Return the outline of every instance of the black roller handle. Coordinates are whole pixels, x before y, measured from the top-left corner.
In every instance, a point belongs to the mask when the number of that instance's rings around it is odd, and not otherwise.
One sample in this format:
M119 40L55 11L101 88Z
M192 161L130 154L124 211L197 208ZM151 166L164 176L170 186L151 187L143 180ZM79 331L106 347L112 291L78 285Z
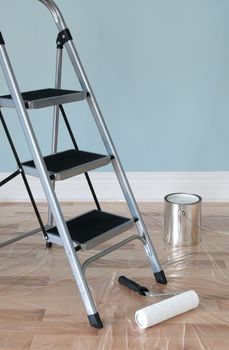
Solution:
M124 276L120 276L118 279L118 282L122 285L133 291L137 292L139 295L146 296L146 292L147 293L150 291L145 287L140 285L134 281L129 279L128 278Z

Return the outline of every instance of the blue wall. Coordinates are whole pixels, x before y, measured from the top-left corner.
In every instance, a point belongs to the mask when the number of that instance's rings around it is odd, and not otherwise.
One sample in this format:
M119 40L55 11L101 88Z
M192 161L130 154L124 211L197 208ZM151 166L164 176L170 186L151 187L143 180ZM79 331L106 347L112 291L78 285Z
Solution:
M80 55L126 170L131 171L229 171L229 0L145 0L141 1L125 0L108 1L104 0L57 0L59 5L71 30ZM26 90L52 86L54 82L55 49L56 27L47 9L37 0L9 0L1 7L0 18L1 28L21 89ZM67 106L67 110L71 115L71 122L78 135L79 144L85 149L103 151L103 147L100 141L89 112L84 103L79 103L75 107ZM44 154L49 154L52 110L31 112L31 118ZM24 160L31 158L23 140L19 125L13 111L7 111L6 119L21 155ZM15 168L14 161L2 130L0 130L0 171L9 171ZM63 88L79 88L67 58L64 60L65 72L63 80ZM65 132L61 132L61 150L69 146ZM0 91L3 95L8 92L0 71Z

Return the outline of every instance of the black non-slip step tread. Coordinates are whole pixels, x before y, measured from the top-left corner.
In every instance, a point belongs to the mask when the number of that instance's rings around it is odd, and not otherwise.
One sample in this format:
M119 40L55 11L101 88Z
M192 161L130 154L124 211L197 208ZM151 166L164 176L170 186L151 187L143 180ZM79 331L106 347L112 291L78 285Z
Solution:
M47 168L49 172L56 173L87 163L103 158L107 156L89 152L71 149L72 150L68 150L44 157L44 160ZM25 162L22 165L36 168L33 160Z
M57 180L65 179L65 178L79 174L105 165L111 161L109 156L85 151L70 149L72 150L68 150L44 157L44 159L48 172L52 175L56 176ZM34 161L29 161L22 163L24 169L26 173L30 175L37 176Z
M22 92L22 97L24 101L26 108L42 108L46 106L71 102L84 99L87 95L87 93L82 91L78 91L62 89L46 88L47 89L42 89L24 92ZM13 101L11 95L0 96L0 105L4 107L4 106L9 107L13 107Z
M73 241L80 245L84 245L84 244L97 238L99 242L99 237L109 232L114 232L114 236L115 235L122 232L126 229L132 227L133 223L132 219L109 213L97 210L92 210L92 211L72 219L66 222L69 230L70 235ZM53 227L47 231L48 234L59 235L57 227Z
M36 90L32 91L22 92L22 96L24 100L29 101L37 100L47 98L61 96L78 92L79 91L68 90L58 89L46 88L48 89L44 89ZM6 96L1 96L1 98L11 99L12 98L11 95L4 95Z

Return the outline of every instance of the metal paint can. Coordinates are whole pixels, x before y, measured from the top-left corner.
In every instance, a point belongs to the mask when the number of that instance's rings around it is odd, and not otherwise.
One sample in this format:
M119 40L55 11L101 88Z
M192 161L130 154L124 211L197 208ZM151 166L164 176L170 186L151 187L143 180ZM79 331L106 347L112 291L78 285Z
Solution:
M194 194L180 193L173 193L165 196L164 199L164 241L175 246L191 246L199 243L201 239L201 235L200 231L201 227L201 210L202 198L198 195Z

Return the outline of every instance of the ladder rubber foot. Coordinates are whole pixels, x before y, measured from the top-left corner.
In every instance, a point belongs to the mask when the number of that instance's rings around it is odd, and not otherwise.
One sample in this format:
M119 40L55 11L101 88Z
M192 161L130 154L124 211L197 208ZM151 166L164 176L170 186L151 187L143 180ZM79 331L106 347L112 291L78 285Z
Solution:
M99 329L103 328L103 324L101 320L98 312L92 315L88 315L89 322L92 327Z
M155 278L158 283L163 284L167 284L167 280L163 270L160 271L155 273L154 274Z
M46 242L46 248L51 248L52 246L52 242Z

